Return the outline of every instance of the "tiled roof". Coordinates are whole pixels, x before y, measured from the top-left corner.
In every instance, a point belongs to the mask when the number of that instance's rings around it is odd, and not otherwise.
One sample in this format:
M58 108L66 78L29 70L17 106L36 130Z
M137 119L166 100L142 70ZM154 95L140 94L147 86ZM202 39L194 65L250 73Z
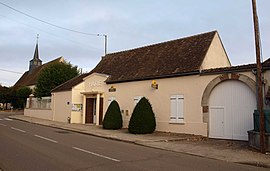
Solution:
M30 73L29 71L26 71L19 80L15 83L14 87L30 86L35 85L37 80L38 76L43 69L50 64L57 62L61 62L63 59L63 57L60 57L56 59L51 61L36 68Z
M139 48L116 53L108 54L104 57L102 59L99 63L90 73L98 73L105 74L111 76L107 79L107 83L130 81L136 80L157 78L180 75L185 73L189 73L198 72L206 54L214 37L217 32L215 31L210 32L193 36L175 40L152 45Z
M214 37L217 32L215 31L210 32L193 36L175 40L152 45L134 49L115 53L107 54L92 71L87 74L84 74L74 78L59 86L52 90L52 92L65 91L71 90L73 86L74 86L83 81L83 78L93 73L107 74L111 76L107 79L107 83L114 82L129 81L143 79L156 78L189 74L196 72L197 74L205 56Z
M232 72L237 71L237 72L242 71L251 71L253 69L257 70L257 66L256 63L251 64L241 65L228 67L216 68L204 70L201 71L202 76L204 74L212 74L228 72ZM270 66L270 58L269 58L263 62L262 63L262 69L263 71L268 70L269 70Z
M212 69L202 70L200 74L203 75L211 74L215 74L229 72L249 71L251 71L252 69L256 69L256 64L247 64L245 65L241 65L228 67L216 68ZM74 86L82 82L84 78L94 72L92 70L92 72L80 75L66 82L52 90L52 92L67 91L71 90ZM262 63L263 67L270 67L270 58L268 59ZM270 99L270 87L268 93Z
M201 72L202 75L207 74L211 74L222 73L226 72L241 71L249 71L255 68L256 68L256 64L248 64L246 65L241 65L228 67L216 68L211 69L203 70Z
M265 67L270 67L270 58L269 58L263 62L262 66Z
M9 90L11 88L4 86L3 87L0 83L0 92L4 92Z
M89 73L85 73L87 74L83 74L73 78L62 84L53 89L51 92L54 92L67 91L71 90L72 88L73 87L82 82L84 80L82 79L89 75Z
M1 84L0 87L0 92L5 90L6 88L7 87L3 87Z

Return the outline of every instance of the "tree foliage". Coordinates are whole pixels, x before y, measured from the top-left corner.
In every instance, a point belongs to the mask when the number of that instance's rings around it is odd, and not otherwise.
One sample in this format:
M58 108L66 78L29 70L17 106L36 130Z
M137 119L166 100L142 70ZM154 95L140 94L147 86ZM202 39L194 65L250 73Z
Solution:
M115 101L112 101L107 110L103 121L103 128L106 129L121 129L123 124L122 117L119 105L117 102L118 101L113 100Z
M22 87L18 88L12 87L1 87L0 92L0 103L4 104L6 110L9 102L13 107L17 109L20 108L24 108L26 103L26 101L30 94L32 94L32 90L28 87Z
M152 133L155 131L156 125L155 115L152 109L152 107L149 101L144 96L136 105L131 117L130 120L128 129L130 133L137 134L143 134Z
M2 87L1 85L0 94L0 103L5 104L6 108L7 107L7 103L10 103L12 99L11 90L9 87Z
M31 93L32 95L32 90L28 87L19 87L21 88L17 89L16 94L18 98L23 98L24 99L28 98Z
M41 71L37 79L37 82L36 87L34 93L35 96L38 97L50 96L51 92L52 89L61 84L71 79L79 74L79 72L77 68L77 66L73 66L69 63L63 62L65 63L53 63L49 65Z
M30 94L32 94L32 90L28 87L20 87L20 88L16 90L16 94L17 100L16 104L14 104L12 105L16 108L24 108L26 104L26 101Z

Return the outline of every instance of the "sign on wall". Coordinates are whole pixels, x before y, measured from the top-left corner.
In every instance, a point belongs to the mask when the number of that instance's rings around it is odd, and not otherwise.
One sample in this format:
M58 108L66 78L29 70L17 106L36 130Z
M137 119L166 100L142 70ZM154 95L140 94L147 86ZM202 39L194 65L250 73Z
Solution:
M101 81L93 81L89 83L89 86L92 87L100 87L102 83Z
M82 104L72 104L72 111L82 111Z

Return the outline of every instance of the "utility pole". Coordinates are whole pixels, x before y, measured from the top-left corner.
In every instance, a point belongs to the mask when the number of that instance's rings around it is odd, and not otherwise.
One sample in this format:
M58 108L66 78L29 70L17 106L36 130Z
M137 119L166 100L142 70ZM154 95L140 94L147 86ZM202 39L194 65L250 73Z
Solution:
M107 35L104 35L105 41L105 56L107 53Z
M104 36L104 52L105 54L104 57L107 53L107 35L103 34L97 34L97 36Z
M252 0L253 14L254 27L255 39L256 54L257 72L257 91L258 95L257 100L257 108L259 112L260 120L260 149L262 153L265 153L265 128L264 121L263 104L262 85L262 73L261 56L260 37L259 30L259 26L257 13L256 0Z

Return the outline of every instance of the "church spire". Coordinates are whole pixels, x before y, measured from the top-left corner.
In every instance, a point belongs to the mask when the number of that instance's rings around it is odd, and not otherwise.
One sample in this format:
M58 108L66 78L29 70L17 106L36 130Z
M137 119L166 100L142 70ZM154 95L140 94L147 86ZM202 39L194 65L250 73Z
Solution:
M38 35L37 33L37 38L35 50L33 59L39 59L38 46L39 33Z
M32 60L30 60L29 70L30 74L36 67L37 69L37 67L42 65L42 60L39 59L38 44L39 34L37 34L37 40L35 50L34 55Z

